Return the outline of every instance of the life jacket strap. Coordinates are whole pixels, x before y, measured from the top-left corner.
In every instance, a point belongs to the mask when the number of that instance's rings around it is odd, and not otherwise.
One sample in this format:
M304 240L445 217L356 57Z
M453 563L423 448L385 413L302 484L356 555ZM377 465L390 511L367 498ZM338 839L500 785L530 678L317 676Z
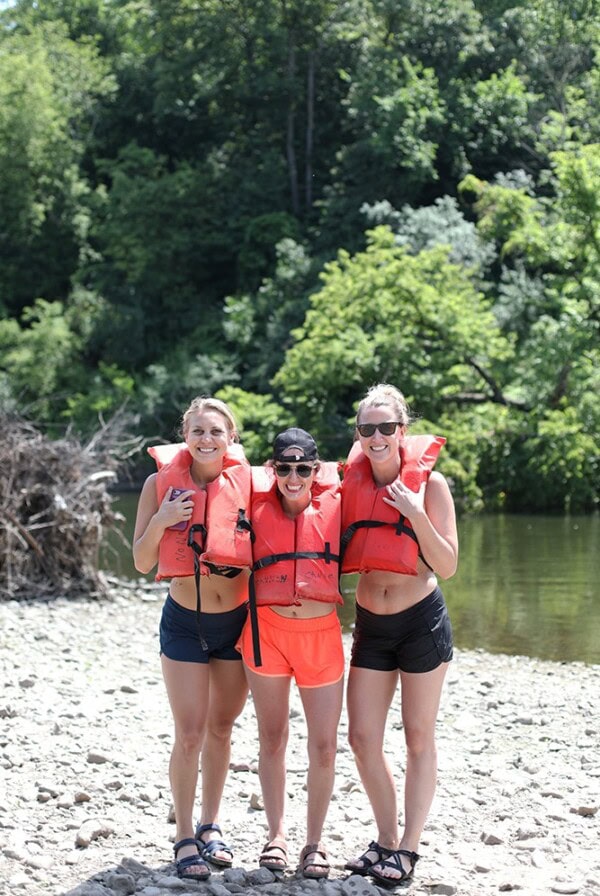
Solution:
M349 543L354 534L361 528L378 528L384 526L393 526L397 536L406 535L417 543L419 557L427 567L433 571L433 569L425 559L421 551L417 537L413 529L406 522L406 517L401 514L397 523L388 522L373 520L359 520L349 525L341 536L340 545L340 554L343 563L343 557Z
M202 649L208 651L208 646L206 640L203 635L201 629L201 593L200 582L201 578L200 557L204 550L205 543L207 532L206 527L202 524L196 524L189 527L187 543L194 553L194 574L197 600L196 603L196 620L198 629L198 633ZM201 536L201 544L197 543L194 537L197 531Z
M260 648L259 624L258 620L254 574L258 570L266 568L280 561L295 559L323 559L328 563L340 563L340 556L332 553L330 543L326 542L324 551L303 551L285 552L266 556L254 562L249 580L249 611L251 626L255 666L260 667L262 663Z
M249 578L248 584L249 588L249 612L251 627L254 661L256 667L262 666L262 661L260 649L260 640L256 598L256 594L254 578L254 572L252 572Z
M269 555L254 562L252 569L253 572L267 567L281 561L300 559L323 559L328 563L340 563L340 556L331 552L330 543L325 543L325 551L301 551L285 552Z
M410 537L418 544L418 540L414 531L411 527L406 524L406 517L401 514L397 523L374 520L358 520L348 526L341 536L341 553L342 557L352 537L359 529L368 528L379 528L385 526L390 526L394 528L395 534L399 536L404 534Z

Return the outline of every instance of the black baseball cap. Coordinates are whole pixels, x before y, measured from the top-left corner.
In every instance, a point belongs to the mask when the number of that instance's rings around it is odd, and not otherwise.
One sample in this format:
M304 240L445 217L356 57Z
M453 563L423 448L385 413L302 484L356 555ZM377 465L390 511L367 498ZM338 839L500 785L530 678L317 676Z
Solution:
M278 434L273 443L273 459L276 461L289 461L293 462L304 461L315 461L318 457L318 451L316 443L312 436L307 432L300 428L292 427ZM293 455L291 449L296 449Z

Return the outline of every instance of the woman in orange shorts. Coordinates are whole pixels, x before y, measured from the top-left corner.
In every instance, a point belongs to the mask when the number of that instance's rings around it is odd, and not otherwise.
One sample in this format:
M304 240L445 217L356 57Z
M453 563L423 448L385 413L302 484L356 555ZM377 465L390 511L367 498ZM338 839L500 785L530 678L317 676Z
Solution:
M277 872L288 868L285 820L286 753L289 731L289 698L291 678L295 677L304 709L308 735L307 812L306 844L300 855L300 870L306 878L327 878L330 866L320 838L334 784L337 731L343 700L344 659L341 628L334 604L342 602L339 590L340 485L337 464L319 463L316 442L306 431L294 427L276 436L272 458L264 468L253 468L251 520L255 535L251 584L251 616L246 622L238 645L243 658L257 716L259 739L259 774L270 833L258 864Z

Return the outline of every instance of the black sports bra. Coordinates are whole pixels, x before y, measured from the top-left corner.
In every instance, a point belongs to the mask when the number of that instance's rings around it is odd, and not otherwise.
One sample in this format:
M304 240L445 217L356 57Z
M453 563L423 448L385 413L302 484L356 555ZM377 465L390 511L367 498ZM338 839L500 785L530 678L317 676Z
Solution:
M209 571L212 574L232 579L238 576L242 572L241 568L229 566L217 565L206 561L202 561Z

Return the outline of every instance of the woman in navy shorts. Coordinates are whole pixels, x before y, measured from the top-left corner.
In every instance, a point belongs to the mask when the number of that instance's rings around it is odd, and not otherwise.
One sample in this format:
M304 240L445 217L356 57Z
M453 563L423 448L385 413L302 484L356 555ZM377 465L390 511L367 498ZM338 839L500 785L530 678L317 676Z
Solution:
M228 521L244 504L240 497L246 488L248 505L250 492L250 468L237 441L236 423L228 406L214 398L196 397L182 418L185 445L149 448L160 469L146 480L139 499L133 546L135 567L144 574L158 565L157 578L171 581L160 624L161 665L176 730L169 771L176 823L175 861L180 878L203 881L211 875L207 862L227 868L232 864L232 851L222 839L217 817L229 764L232 728L245 703L248 690L240 655L235 646L247 616L247 586L250 560L249 533L241 525L234 530ZM231 541L231 561L210 562L210 541L213 530L217 549ZM201 750L202 810L199 824L194 831L193 813ZM245 565L242 549L236 557L237 545L247 544L248 561Z
M452 654L452 631L444 599L436 578L452 577L457 568L458 544L454 504L446 479L432 469L444 439L438 436L408 436L409 413L403 395L393 386L382 384L372 387L359 405L356 424L357 438L346 464L342 489L342 572L360 573L356 593L356 617L347 693L349 738L361 779L372 808L377 834L363 854L344 866L354 874L371 875L379 885L392 887L413 876L420 838L435 793L437 770L435 727L443 683ZM404 798L404 830L399 832L396 787L384 749L386 720L399 680L401 689L402 719L407 752Z

